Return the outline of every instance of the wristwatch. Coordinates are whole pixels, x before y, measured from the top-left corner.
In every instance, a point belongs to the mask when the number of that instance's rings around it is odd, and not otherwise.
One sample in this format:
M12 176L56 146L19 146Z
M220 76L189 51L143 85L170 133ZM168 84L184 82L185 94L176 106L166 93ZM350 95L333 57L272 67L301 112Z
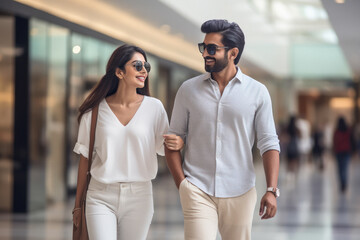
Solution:
M272 192L275 196L277 199L280 195L280 190L277 188L273 187L269 187L268 186L267 191Z

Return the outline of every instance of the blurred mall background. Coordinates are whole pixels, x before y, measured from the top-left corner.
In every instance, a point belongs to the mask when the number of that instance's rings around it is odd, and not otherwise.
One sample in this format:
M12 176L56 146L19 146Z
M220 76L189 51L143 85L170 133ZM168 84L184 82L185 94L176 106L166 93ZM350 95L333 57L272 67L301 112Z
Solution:
M315 129L322 128L325 138L324 167L317 168L311 156L311 146L305 149L299 168L293 176L287 172L286 153L282 152L279 185L283 195L278 200L279 210L276 219L261 222L255 213L253 232L253 239L359 239L360 233L360 166L357 146L355 145L350 165L348 190L342 194L338 188L336 162L331 150L331 137L338 118L341 114L352 128L355 141L359 142L360 125L360 30L360 0L348 0L173 0L0 0L0 217L0 239L71 239L71 214L76 184L78 157L72 150L77 136L77 118L79 106L88 92L104 73L107 60L114 49L125 42L143 47L153 68L150 74L151 94L162 101L170 117L176 91L183 81L204 72L202 58L197 48L197 43L202 42L204 36L200 30L201 24L207 19L222 18L237 22L245 33L246 45L240 64L242 71L266 85L272 97L274 115L282 145L286 149L286 136L282 133L291 115L297 115L305 128L303 136L310 138ZM159 157L159 175L154 182L155 212L148 239L182 239L183 220L177 192L167 169L163 158ZM261 197L266 185L260 159L255 149L258 199Z

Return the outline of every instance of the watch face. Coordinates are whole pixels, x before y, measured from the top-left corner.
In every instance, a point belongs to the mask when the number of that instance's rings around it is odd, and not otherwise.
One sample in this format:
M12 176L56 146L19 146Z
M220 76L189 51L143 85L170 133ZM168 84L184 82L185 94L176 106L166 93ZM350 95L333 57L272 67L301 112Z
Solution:
M278 197L280 196L280 191L277 187L275 190L275 194L277 198Z

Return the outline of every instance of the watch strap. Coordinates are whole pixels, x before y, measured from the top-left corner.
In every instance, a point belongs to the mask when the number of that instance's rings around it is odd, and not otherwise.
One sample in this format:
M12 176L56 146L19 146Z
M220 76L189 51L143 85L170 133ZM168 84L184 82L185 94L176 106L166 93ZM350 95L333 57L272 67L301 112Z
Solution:
M278 188L272 187L268 187L267 190L268 192L272 192L276 198L280 196L280 193Z

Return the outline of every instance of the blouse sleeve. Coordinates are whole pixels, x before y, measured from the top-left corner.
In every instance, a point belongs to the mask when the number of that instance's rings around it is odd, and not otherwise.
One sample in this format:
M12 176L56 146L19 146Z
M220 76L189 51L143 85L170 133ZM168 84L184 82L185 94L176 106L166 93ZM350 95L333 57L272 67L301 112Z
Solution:
M164 156L165 155L164 148L164 140L163 135L167 133L168 131L169 126L167 114L164 108L161 103L161 111L159 115L157 123L156 138L156 150L157 154Z
M89 112L84 114L81 119L79 127L78 136L77 141L73 150L75 153L83 155L86 158L88 158L88 154L89 150L88 148L90 139L90 124L89 120L92 120L88 117L91 116L91 111Z

